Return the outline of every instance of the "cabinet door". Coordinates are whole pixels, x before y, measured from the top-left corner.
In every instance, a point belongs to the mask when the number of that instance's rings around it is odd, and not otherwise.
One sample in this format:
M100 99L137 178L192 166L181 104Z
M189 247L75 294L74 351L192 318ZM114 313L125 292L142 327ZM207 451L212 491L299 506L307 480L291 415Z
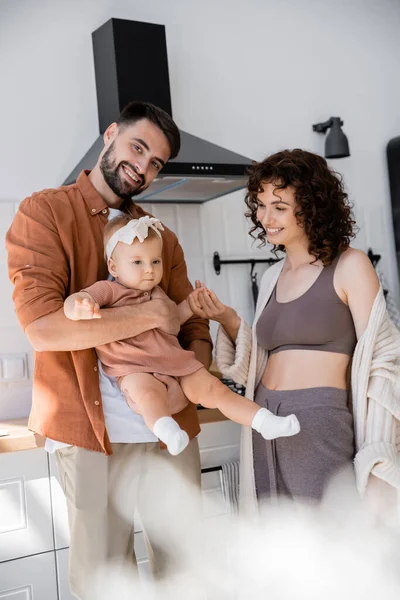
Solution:
M241 426L231 421L222 421L224 422L211 423L202 425L200 433L198 437L199 443L202 467L208 467L217 466L231 461L235 461L239 459L240 449L240 438Z
M217 471L215 472L203 473L201 478L202 486L202 495L203 517L206 518L226 516L227 512L227 507L223 495L221 483L221 471Z
M68 566L69 554L69 548L64 548L66 549L56 551L56 563L57 579L59 594L59 600L75 600L75 597L71 594L69 586ZM137 556L138 569L140 577L148 580L152 580L152 575L144 544L141 536L136 544L135 539L135 549ZM12 600L25 600L25 596L20 599L17 595L16 599L13 596ZM1 592L0 594L0 600L2 600Z
M73 600L76 598L70 593L69 582L68 569L69 553L69 549L67 548L62 550L56 551L56 563L57 577L59 593L59 600Z
M66 499L62 488L60 482L55 454L49 454L50 484L51 488L52 510L54 526L54 531L55 549L57 550L65 548L69 546L69 529Z
M36 449L27 451L4 453L0 454L0 562L52 550L54 549L51 513L50 491L47 453L42 449Z
M11 561L0 564L0 600L57 600L57 592L54 551L47 553Z

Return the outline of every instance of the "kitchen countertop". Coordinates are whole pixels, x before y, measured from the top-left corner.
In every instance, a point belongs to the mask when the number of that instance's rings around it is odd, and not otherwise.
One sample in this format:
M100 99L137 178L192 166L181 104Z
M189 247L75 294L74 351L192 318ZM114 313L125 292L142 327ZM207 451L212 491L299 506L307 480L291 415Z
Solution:
M8 432L8 435L0 435L0 453L12 452L16 451L27 450L44 447L45 439L41 436L32 432L28 428L28 417L17 419L0 422L0 434L4 431ZM200 425L218 422L226 420L226 417L217 409L199 409L198 414ZM214 361L209 370L215 377L222 378L214 363Z
M16 451L27 450L44 447L45 439L41 436L32 432L28 428L28 417L24 418L0 422L0 434L4 430L8 432L8 435L0 435L0 453L14 452ZM217 409L200 409L198 413L200 425L218 422L226 420L226 417Z
M28 429L27 425L28 421L28 417L24 418L0 422L0 433L3 433L3 430L7 431L9 435L0 435L0 453L27 450L43 447L45 442L45 439L39 435L34 433Z

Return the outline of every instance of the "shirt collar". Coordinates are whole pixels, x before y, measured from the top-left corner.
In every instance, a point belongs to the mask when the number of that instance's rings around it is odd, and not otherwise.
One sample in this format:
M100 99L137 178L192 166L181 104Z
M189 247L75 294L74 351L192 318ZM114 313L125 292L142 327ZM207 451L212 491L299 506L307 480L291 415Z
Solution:
M100 195L91 182L88 176L91 172L88 170L83 170L78 177L76 181L77 186L82 194L91 215L96 215L100 213L108 216L109 208L102 196ZM129 208L129 214L131 214L132 218L137 218L147 213L133 202Z
M91 182L88 176L90 172L83 170L80 174L77 179L76 183L87 205L89 210L92 215L96 215L101 212L104 214L108 214L108 207L106 203L102 197L97 191Z

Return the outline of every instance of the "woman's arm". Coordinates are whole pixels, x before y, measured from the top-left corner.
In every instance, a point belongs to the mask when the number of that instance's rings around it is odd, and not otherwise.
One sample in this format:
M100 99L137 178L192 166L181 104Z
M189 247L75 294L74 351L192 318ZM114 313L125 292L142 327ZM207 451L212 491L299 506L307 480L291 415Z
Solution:
M196 289L188 296L188 301L193 312L205 318L219 322L221 326L218 330L215 349L215 356L218 367L224 376L244 385L246 384L249 369L252 339L251 328L239 316L234 309L223 304L215 294L198 281L196 281Z
M358 398L358 402L361 403L361 411L365 416L360 419L362 431L361 438L356 435L362 443L356 454L355 463L359 490L363 493L366 504L379 522L391 522L395 515L397 498L396 489L396 476L392 479L397 470L396 461L396 429L393 408L395 404L395 383L392 389L385 379L385 369L382 369L382 359L388 361L388 367L394 366L389 352L384 358L380 356L365 394L362 399ZM338 275L348 302L355 326L358 340L367 327L373 305L380 287L379 281L370 259L365 253L354 249L349 249L338 263ZM380 338L378 353L384 351L385 342ZM390 343L394 358L396 362L396 352ZM385 480L388 473L391 479ZM388 428L390 421L393 425Z
M225 305L221 302L213 291L207 289L198 279L196 282L196 289L188 296L188 302L192 311L196 314L204 318L215 321L220 323L234 344L236 341L241 321L240 317L234 309Z
M373 304L379 290L380 284L378 278L371 262L367 255L360 250L350 248L342 255L337 267L337 287L339 294L348 305L352 315L357 337L358 340L365 330L367 326Z

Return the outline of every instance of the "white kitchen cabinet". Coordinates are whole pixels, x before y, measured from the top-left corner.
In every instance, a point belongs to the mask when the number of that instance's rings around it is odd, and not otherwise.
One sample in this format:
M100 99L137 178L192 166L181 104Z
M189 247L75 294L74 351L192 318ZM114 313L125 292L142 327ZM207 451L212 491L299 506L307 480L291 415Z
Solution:
M58 600L75 600L75 597L71 593L69 588L68 575L69 547L64 549L56 551L56 566L58 589L59 591ZM135 535L135 549L140 577L147 579L147 580L152 579L152 575L143 538L142 532ZM17 596L17 598L12 597L12 600L20 600ZM0 594L0 600L2 600L1 592ZM22 600L26 600L24 596Z
M223 421L215 423L204 424L199 435L199 442L202 467L218 466L225 462L239 460L240 426L230 421ZM59 482L55 455L49 455L50 467L50 477L52 494L55 546L56 550L67 547L69 543L68 521L65 497ZM226 514L226 509L222 494L219 472L203 474L202 478L203 502L206 517ZM143 552L144 544L142 536L137 533L142 531L142 525L138 514L135 518L135 543L136 553L139 560L144 558Z
M227 507L223 495L221 481L221 471L215 471L202 474L202 501L203 515L205 519L212 517L223 516L227 515Z
M69 532L65 497L58 480L58 471L54 455L48 455L42 448L27 451L0 453L0 600L74 600L69 590L68 577ZM224 462L239 459L239 449L240 427L231 421L204 424L199 439L202 467L217 466ZM203 502L205 517L222 518L227 514L221 490L220 471L202 475ZM135 548L139 571L142 577L148 579L151 575L140 519L135 517Z
M69 588L68 574L69 550L70 549L66 548L62 550L55 551L56 560L57 580L59 593L58 600L77 600L72 595Z
M42 449L4 453L0 453L0 562L53 550L54 546L51 513L51 505L47 453Z
M55 561L54 551L46 553L10 561L6 562L0 564L0 600L57 600L57 591Z
M222 422L212 423L202 425L201 431L198 437L201 457L201 464L203 468L217 466L229 462L239 460L240 448L240 436L241 426L231 421L220 421Z
M54 454L49 454L49 460L50 482L52 502L52 511L54 531L54 535L55 549L57 550L65 548L69 546L69 530L66 499L60 483L56 459Z
M134 545L135 553L137 561L143 560L143 559L147 560L147 546L146 548L144 533L142 532L135 532L134 537Z
M153 580L153 575L151 569L150 564L147 558L145 558L137 561L139 576L141 579L150 581Z

